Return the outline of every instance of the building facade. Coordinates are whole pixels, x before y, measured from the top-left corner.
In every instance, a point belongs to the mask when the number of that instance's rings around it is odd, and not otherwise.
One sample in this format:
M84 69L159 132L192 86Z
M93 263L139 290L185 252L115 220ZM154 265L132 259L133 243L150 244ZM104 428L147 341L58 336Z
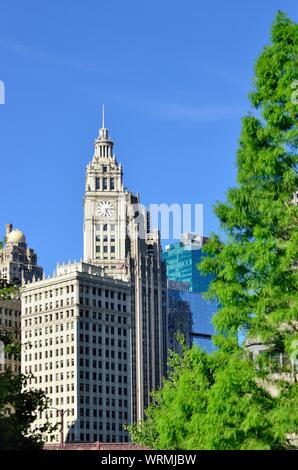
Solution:
M163 259L165 260L167 269L167 277L169 281L181 282L186 285L189 292L202 292L207 291L211 278L210 276L203 277L200 273L197 267L201 261L203 256L202 249L203 245L207 239L202 236L189 233L185 233L181 235L181 241L167 245L163 254Z
M203 277L200 273L197 267L203 257L202 248L206 238L190 233L182 234L180 242L173 243L167 246L163 256L167 266L168 284L169 318L168 317L169 333L169 347L180 354L182 348L175 337L178 332L182 334L185 339L187 347L193 344L199 345L202 350L211 353L215 348L212 342L212 337L214 330L212 319L218 308L218 304L216 300L212 301L208 301L204 299L203 295L208 289L209 284L211 280L211 276Z
M4 338L7 335L12 336L13 340L17 342L21 340L21 300L17 297L12 299L0 299L0 336ZM21 371L21 363L19 357L11 356L7 355L4 350L4 342L3 340L1 345L0 343L0 373L4 371L6 368L10 368L13 372L18 373Z
M13 284L19 287L23 281L29 282L35 279L41 279L43 274L43 270L37 263L37 256L33 249L28 247L24 233L18 229L13 229L12 224L6 224L5 239L4 245L0 249L0 279L2 287ZM14 341L20 341L21 337L21 300L17 291L12 298L0 298L0 329L1 335L8 335ZM9 356L2 350L0 361L0 372L9 367L13 372L20 372L21 366L19 357ZM3 350L3 343L1 347Z
M132 335L133 354L132 359L133 401L133 417L134 421L144 418L144 409L148 406L150 399L150 392L161 384L161 378L166 372L167 342L167 300L166 267L161 258L161 248L158 230L151 231L150 216L140 203L140 197L125 189L123 183L123 171L113 152L113 143L104 124L103 118L103 125L95 141L93 159L87 166L84 202L84 261L103 267L105 275L131 283L133 308Z
M20 286L22 282L30 282L34 279L41 279L43 274L43 270L37 263L37 256L33 249L28 247L24 233L18 229L13 229L12 224L6 224L6 233L4 246L0 250L0 278L5 280L9 283L12 283Z
M128 442L128 434L123 428L123 424L130 424L132 419L132 375L131 368L132 342L131 287L129 282L104 277L102 268L82 262L57 266L55 276L25 285L22 290L22 373L32 373L34 377L29 385L44 390L51 401L48 417L52 425L60 423L60 415L64 413L63 428L63 440L67 442ZM60 442L61 436L60 429L50 439L46 435L47 442ZM46 419L44 414L36 422L36 426L42 425Z

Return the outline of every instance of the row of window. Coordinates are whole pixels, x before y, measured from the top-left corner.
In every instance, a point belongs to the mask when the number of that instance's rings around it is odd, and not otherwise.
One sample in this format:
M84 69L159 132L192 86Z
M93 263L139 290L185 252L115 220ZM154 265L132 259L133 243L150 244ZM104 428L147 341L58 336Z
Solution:
M105 177L101 178L99 177L95 177L95 189L96 191L100 190L104 191L108 190L109 191L114 191L115 189L115 180L113 177L109 178Z
M105 349L104 351L101 349L97 349L97 353L98 357L112 358L113 360L116 356L119 360L127 360L127 352L118 351L116 355L114 350ZM79 363L80 367L91 367L91 360L87 359L79 358ZM96 360L92 360L92 367L97 369Z
M116 310L119 312L124 311L122 312L126 312L126 304L117 304L117 309L116 308L116 303L107 301L103 302L100 300L93 299L92 302L92 307L103 308L112 310ZM91 301L89 301L89 298L86 298L80 297L80 304L83 305L87 306L91 305ZM83 314L81 310L80 312L80 316L83 316ZM87 317L89 317L89 313L87 310ZM85 315L86 317L86 312Z
M112 298L110 299L118 298L116 299L121 300L125 301L126 299L126 294L127 293L118 291L118 292L112 290L93 287L92 288L88 286L80 285L80 293L84 293L88 295L92 294L94 296L100 297L104 296L106 298Z
M101 241L105 243L108 242L115 243L115 236L113 233L113 235L111 234L110 236L106 235L102 235L102 236L97 234L96 237L96 242L101 242Z
M93 334L92 339L92 343L93 345L97 344L101 345L103 344L102 337L100 336L94 336ZM90 343L89 339L90 337L91 336L87 335L80 334L80 342L83 343ZM94 353L93 355L95 355ZM125 335L126 337L126 334ZM112 343L111 344L112 346Z
M25 319L23 323L23 327L24 325L25 327L34 325L41 324L44 322L46 323L50 322L50 324L53 320L66 319L70 318L74 316L74 310L72 309L73 310L69 310L58 312L54 314L50 314L40 315L33 318Z
M28 384L31 385L35 385L45 383L45 384L49 383L45 380L43 380L43 376L36 376L29 379L28 380ZM74 385L73 383L65 385L65 389L68 391L66 392L74 392ZM45 387L45 393L50 395L53 393L54 387L52 386L48 386L50 387ZM71 402L74 403L74 398L75 397L71 398ZM70 403L69 399L66 403Z
M40 351L38 354L37 352L33 354L25 354L24 357L25 362L29 362L33 360L35 361L49 358L51 358L54 356L59 357L57 356L62 356L66 354L74 354L74 346L70 347L72 348L68 348L68 352L62 348L58 349L56 349L56 354L51 348L50 350ZM69 358L66 362L70 361L71 360ZM71 362L73 362L72 358ZM69 365L73 365L72 363Z
M36 313L44 311L51 310L55 308L59 308L65 306L69 306L74 304L74 298L72 297L68 297L65 299L56 300L54 304L54 302L46 302L43 307L43 304L35 305L34 308L32 306L28 307L25 307L25 314L29 314Z
M114 224L96 224L95 227L97 232L108 232L112 233L115 232L116 228L116 225Z
M128 436L127 435L121 436L123 435L109 435L84 433L80 433L80 436L79 441L82 442L104 442L108 443L113 442L111 443L120 442L128 442L129 440ZM52 436L50 437L46 436L46 441L48 442L52 442L54 441L59 442L59 435L55 435L57 436ZM69 433L66 438L67 442L76 442L74 433Z
M0 316L0 325L7 326L9 327L20 328L21 325L20 322L15 321L8 319L10 320L6 319L2 319Z
M106 337L105 340L105 345L108 346L118 346L118 348L122 348L126 349L127 347L127 341L125 340L117 339L119 340L115 342L115 339L113 338ZM88 355L91 354L91 349L89 353L89 347L84 347L81 345L79 349L80 354L84 354ZM97 337L98 341L96 341L100 344L102 344L102 337ZM93 348L93 355L97 355L96 352L96 348Z
M85 321L80 321L80 330L84 330L88 331L91 330L91 325L92 327L92 331L101 333L103 331L103 327L104 325L100 324L90 323ZM126 327L122 328L120 327L116 328L113 326L106 325L105 324L104 331L108 334L114 334L116 330L117 333L118 331L118 335L121 336L121 335L125 336L127 335L126 331ZM126 321L123 321L124 324L126 324ZM113 320L110 321L113 322Z
M105 320L105 322L109 322L113 323L116 322L126 324L127 322L127 317L125 316L120 316L122 315L115 316L114 314L110 314L108 313L102 314L102 312L97 312L93 311L92 314L92 319L95 320ZM88 311L90 310L80 310L80 317L91 318L91 312ZM97 331L94 328L96 326L94 323L93 326L93 331ZM126 308L122 311L126 312Z
M103 430L105 429L107 431L116 431L116 423L108 423L110 422L105 423L94 421L92 426L93 430ZM80 423L80 429L90 429L90 422L81 420ZM123 423L117 423L118 425L117 427L120 432L123 431Z
M96 244L96 253L102 253L100 252L107 253L115 253L116 249L115 250L115 245L104 245L101 249L101 245Z
M44 348L50 346L54 344L61 344L64 342L64 338L66 343L69 342L73 342L74 340L74 334L68 334L63 337L64 336L60 336L60 340L59 342L59 337L55 337L45 338L44 341L42 339L34 342L34 347L37 348ZM31 349L33 345L31 342L26 342L28 343L23 343L24 350ZM66 353L69 353L69 349L67 350L68 352ZM26 338L26 333L25 336Z
M89 381L92 376L92 380L95 381L97 380L97 372L93 372L92 375L86 370L80 370L79 375L80 380L84 380ZM99 388L98 393L102 393L101 385L98 385ZM126 364L123 364L123 368L124 366L128 367L127 366ZM122 369L125 371L128 369ZM95 384L94 384L95 386L97 385Z
M4 372L3 371L8 369L13 371L14 372L21 372L21 368L18 362L15 362L13 359L9 358L9 360L3 364L4 363L0 363L0 372Z
M90 407L86 407L84 408L80 408L80 414L79 412L80 417L88 417L92 415L94 416L92 417L101 417L106 416L106 412L110 410L104 410L96 408L93 408L93 413L91 408ZM127 396L127 388L118 387L118 396L121 395ZM119 405L119 407L127 408L128 406L128 401L127 399L121 400L123 399L119 399L119 403L121 402L121 406ZM106 393L110 395L110 389L112 394L115 394L115 387L112 387L106 386ZM111 413L109 413L109 417L111 417ZM99 386L100 389L103 386ZM115 413L114 410L113 413Z
M14 310L7 308L0 307L0 316L6 316L18 318L20 317L20 311Z
M96 380L101 381L105 380L107 382L111 382L115 383L115 382L127 384L127 375L118 375L106 373L107 374L97 373L96 379L93 380ZM82 392L84 388L84 384L82 382L80 385L80 389Z
M45 338L43 342L43 340L35 341L34 344L35 349L42 348L43 350L47 347L51 346L55 344L64 344L64 342L74 342L74 335L73 333L70 335L60 336ZM96 335L92 335L92 343L103 345L102 337ZM81 333L79 337L81 342L85 342L89 343L90 334L84 335ZM119 334L117 335L127 337L127 330L124 328L118 328L116 331ZM105 333L108 334L115 335L115 328L107 326L105 328ZM97 325L93 324L92 327L93 332L99 331L97 333L102 333L102 325ZM24 351L28 350L32 348L32 342L28 342L24 344ZM89 324L87 323L80 322L80 328L83 329L85 324L85 329L89 331ZM105 340L105 344L107 345L111 344L113 347L116 343L112 337L109 341ZM118 339L118 343L119 347L127 347L125 339L121 345L121 339ZM24 338L28 338L31 337L31 331L29 330L24 332ZM72 345L71 349L67 346L66 354L74 353L74 348ZM49 328L46 332L46 334L52 334L52 327L47 327Z
M51 298L55 296L60 296L66 294L73 293L74 291L74 285L70 285L62 287L53 289L37 293L24 296L24 299L25 303L30 303L33 301L41 300Z

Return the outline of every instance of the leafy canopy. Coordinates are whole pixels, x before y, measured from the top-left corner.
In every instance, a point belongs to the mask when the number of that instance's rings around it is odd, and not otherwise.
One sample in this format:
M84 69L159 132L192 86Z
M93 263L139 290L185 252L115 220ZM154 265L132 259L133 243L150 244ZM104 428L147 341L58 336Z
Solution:
M265 47L255 66L254 89L250 95L252 110L243 120L237 159L237 186L228 190L226 203L216 203L215 211L225 236L223 240L217 235L213 235L205 247L206 254L200 266L201 272L214 274L207 297L219 299L220 308L214 318L218 351L209 356L195 347L185 352L181 358L173 353L170 362L170 374L162 389L153 394L153 401L146 412L146 420L130 428L133 440L154 449L285 449L296 445L293 436L298 435L298 385L287 365L284 370L274 359L273 354L298 355L298 309L297 294L298 206L291 202L298 187L297 169L298 117L298 81L298 26L280 11L272 27L271 44ZM247 339L260 341L268 350L254 362L249 359L246 348L239 347L238 334L244 329Z

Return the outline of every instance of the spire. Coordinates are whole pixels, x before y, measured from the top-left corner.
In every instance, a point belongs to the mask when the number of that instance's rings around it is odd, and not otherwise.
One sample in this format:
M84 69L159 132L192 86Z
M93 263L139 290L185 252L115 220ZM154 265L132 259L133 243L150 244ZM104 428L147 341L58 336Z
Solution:
M108 129L105 128L105 112L104 105L102 105L102 127L100 129L99 135L100 139L107 140L108 140Z
M102 107L102 124L101 122L102 127L99 130L99 134L98 136L95 140L95 150L94 157L102 159L106 159L113 158L113 143L109 135L108 129L105 126L105 108L103 104Z

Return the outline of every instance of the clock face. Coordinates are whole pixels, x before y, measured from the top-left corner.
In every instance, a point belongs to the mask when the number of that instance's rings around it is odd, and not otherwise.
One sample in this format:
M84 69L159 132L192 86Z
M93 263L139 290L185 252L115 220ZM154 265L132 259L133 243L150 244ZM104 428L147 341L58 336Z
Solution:
M109 201L99 201L97 204L97 212L101 217L108 218L112 216L114 212L114 208L113 204Z

